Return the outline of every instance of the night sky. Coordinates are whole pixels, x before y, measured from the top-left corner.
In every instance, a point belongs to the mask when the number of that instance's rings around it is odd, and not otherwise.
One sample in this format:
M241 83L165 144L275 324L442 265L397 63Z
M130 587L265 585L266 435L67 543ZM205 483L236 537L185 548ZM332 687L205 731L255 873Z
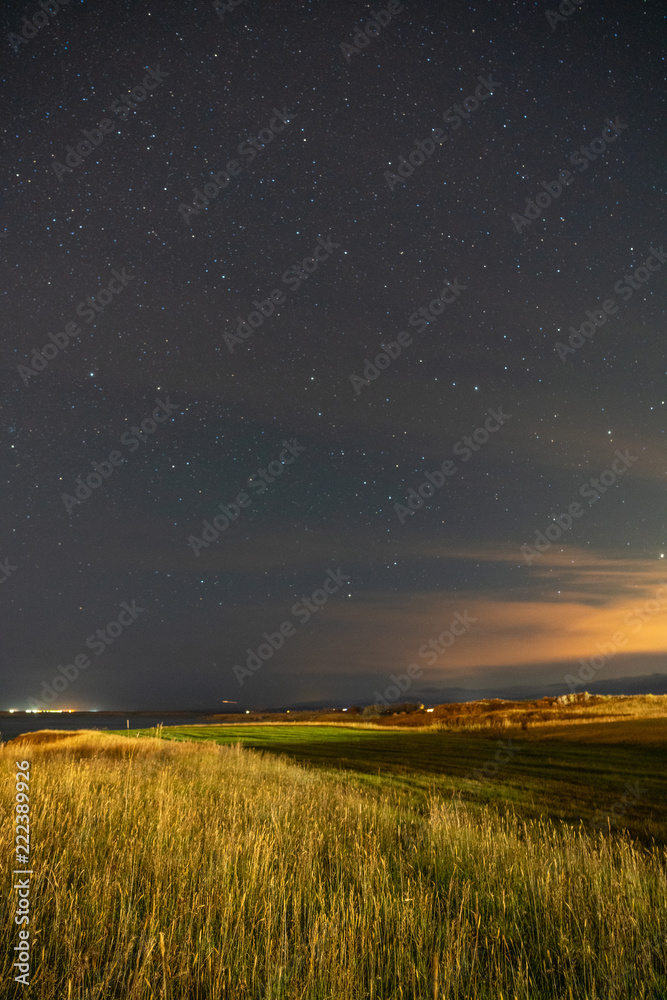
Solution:
M345 0L208 3L73 1L61 7L24 0L3 5L1 265L2 269L2 708L26 708L59 676L53 707L112 709L264 707L312 702L369 703L412 663L422 671L406 691L560 684L595 655L595 680L667 671L665 487L664 189L664 18L656 2L563 4L520 2L374 4Z

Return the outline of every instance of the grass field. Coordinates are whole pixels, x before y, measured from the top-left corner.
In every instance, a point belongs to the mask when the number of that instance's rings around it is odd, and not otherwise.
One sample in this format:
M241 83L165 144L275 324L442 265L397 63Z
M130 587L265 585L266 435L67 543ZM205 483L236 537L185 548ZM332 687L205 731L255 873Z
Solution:
M0 790L3 807L0 834L6 859L11 857L14 760L31 760L33 953L31 987L15 987L11 965L16 936L10 892L0 902L5 936L1 996L46 1000L367 1000L663 1000L667 995L667 890L664 768L667 727L661 719L531 729L514 735L302 725L260 725L163 729L160 734L40 733L0 749L7 780ZM599 831L588 823L620 802L627 782L638 785L639 797ZM507 759L496 760L499 739L505 742Z
M574 699L562 705L556 697L546 697L536 700L513 701L494 699L436 705L429 709L413 706L408 710L398 710L398 705L375 708L368 706L363 711L359 708L281 712L247 712L243 722L299 722L378 726L390 728L440 727L450 729L464 728L474 730L485 729L524 728L586 724L597 721L613 721L625 718L667 718L667 695L600 696L582 692L568 697ZM210 722L234 723L239 721L239 714L210 715Z
M225 746L240 742L243 746L276 754L285 754L299 763L346 770L358 776L360 782L403 787L423 795L434 792L472 804L491 803L500 810L515 809L524 817L583 822L590 828L610 825L616 829L624 828L647 844L653 839L667 844L667 718L631 719L627 720L540 728L500 733L364 728L328 725L273 724L166 727L162 730L163 739L219 742ZM156 730L137 731L146 737Z

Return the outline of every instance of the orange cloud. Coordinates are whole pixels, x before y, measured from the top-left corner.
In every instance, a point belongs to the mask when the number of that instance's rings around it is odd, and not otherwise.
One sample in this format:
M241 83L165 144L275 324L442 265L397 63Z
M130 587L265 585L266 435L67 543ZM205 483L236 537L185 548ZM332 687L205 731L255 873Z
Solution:
M357 648L353 650L344 639L346 654L361 669L377 669L383 659L392 671L397 664L415 662L424 668L426 681L444 681L481 668L508 667L588 658L599 653L598 644L616 642L621 654L667 653L667 566L663 561L613 558L570 550L546 555L542 566L525 569L536 585L529 592L517 590L517 599L509 599L494 592L422 593L406 595L376 592L330 608L331 626L352 635L357 625ZM447 630L456 611L474 617L477 621L440 656L437 663L429 668L418 650ZM514 555L500 552L477 554L479 559L517 562ZM361 649L358 640L362 634L378 638ZM471 559L470 551L454 557Z

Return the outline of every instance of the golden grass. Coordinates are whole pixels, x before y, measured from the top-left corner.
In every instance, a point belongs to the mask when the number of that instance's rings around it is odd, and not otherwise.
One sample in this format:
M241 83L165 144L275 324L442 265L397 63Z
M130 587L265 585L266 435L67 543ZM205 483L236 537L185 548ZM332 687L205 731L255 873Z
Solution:
M179 754L178 748L172 743L156 739L131 739L94 730L77 730L73 731L42 730L24 734L4 744L0 744L5 758L21 753L26 754L33 760L48 760L60 753L78 759L93 758L139 760L147 758L164 760L173 758ZM202 753L212 753L209 744L201 744ZM186 743L185 750L193 750L192 746Z
M401 789L361 787L353 778L299 767L285 759L212 743L190 744L81 732L31 735L0 748L6 779L1 784L3 857L11 857L14 760L31 760L33 932L35 936L31 995L40 1000L372 1000L463 1000L645 1000L666 996L665 935L667 927L667 880L665 851L640 849L628 840L507 818L434 795L421 811ZM0 900L6 943L3 974L7 997L27 994L12 989L11 957L16 935L9 892Z
M505 701L493 699L459 703L448 703L434 706L432 711L422 710L365 718L358 712L326 711L292 711L285 713L218 714L209 717L209 724L224 722L237 724L270 725L276 722L303 725L333 725L365 729L385 729L389 728L442 730L463 728L472 730L501 729L531 729L537 727L583 724L591 722L612 722L630 718L667 718L667 695L634 695L630 696L593 696L590 700L559 706L553 697L530 701Z

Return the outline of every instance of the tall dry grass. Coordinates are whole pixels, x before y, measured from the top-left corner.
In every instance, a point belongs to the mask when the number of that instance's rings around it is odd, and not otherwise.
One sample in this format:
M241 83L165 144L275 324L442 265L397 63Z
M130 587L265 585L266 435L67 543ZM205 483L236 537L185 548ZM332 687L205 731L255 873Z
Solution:
M0 901L6 943L2 969L3 995L47 1000L205 1000L359 1000L369 998L474 998L478 1000L645 1000L666 997L667 883L664 852L643 850L623 840L473 812L454 800L435 799L420 813L406 791L364 787L352 777L329 775L241 748L82 734L56 741L5 746L0 752L5 778L0 784L3 856L12 868L11 819L14 760L32 761L32 930L35 937L31 988L13 987L10 955L17 938L9 890Z

